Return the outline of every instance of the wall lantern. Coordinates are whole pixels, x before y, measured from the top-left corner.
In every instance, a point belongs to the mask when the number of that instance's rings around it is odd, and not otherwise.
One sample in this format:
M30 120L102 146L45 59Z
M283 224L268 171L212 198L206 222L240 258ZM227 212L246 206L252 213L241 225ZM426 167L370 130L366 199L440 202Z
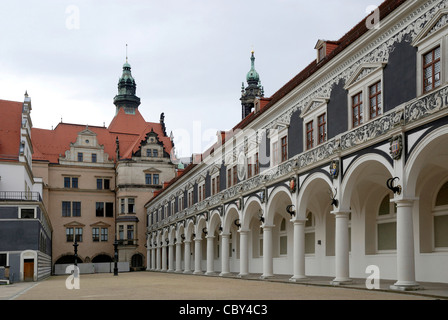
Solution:
M386 183L388 189L389 189L395 194L396 194L400 195L401 193L402 187L400 185L394 186L394 180L399 179L398 177L393 177L395 178L389 178Z
M234 223L239 229L241 226L241 224L239 219L236 219L234 222Z
M336 206L334 207L338 207L339 202L336 198L337 194L337 188L334 188L335 192L333 194L333 192L330 188L329 192L331 201L331 205Z
M286 207L286 211L292 216L290 217L295 216L295 206L293 205L289 205Z

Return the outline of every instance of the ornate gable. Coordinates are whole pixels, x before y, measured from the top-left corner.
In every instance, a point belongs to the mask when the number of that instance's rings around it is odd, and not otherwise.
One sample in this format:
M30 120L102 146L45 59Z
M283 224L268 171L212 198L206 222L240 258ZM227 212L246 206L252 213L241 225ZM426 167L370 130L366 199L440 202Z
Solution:
M132 156L139 157L157 158L159 157L168 158L171 156L165 151L165 147L163 143L159 138L157 133L152 129L147 133L145 139L140 142L139 148Z
M427 38L432 36L439 32L447 27L448 23L448 9L440 9L434 16L425 26L420 32L414 40L412 44L413 46L417 46Z

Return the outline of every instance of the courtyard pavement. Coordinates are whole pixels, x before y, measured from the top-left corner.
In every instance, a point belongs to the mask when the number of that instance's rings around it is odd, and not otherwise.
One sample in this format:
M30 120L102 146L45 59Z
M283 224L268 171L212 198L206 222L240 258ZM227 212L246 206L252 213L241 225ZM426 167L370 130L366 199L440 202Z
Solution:
M180 300L203 301L224 300L228 301L247 300L267 301L272 300L419 300L448 300L448 284L440 283L420 283L421 290L403 292L393 291L389 288L393 281L380 280L380 289L366 289L365 279L354 279L350 285L332 286L331 278L321 277L313 277L301 282L291 282L287 276L275 276L271 278L262 280L255 274L243 279L239 278L234 274L224 277L217 276L194 275L160 272L142 271L121 273L117 277L111 273L83 274L79 275L79 289L67 289L66 284L69 275L59 276L53 276L38 282L21 282L8 285L0 285L0 300L165 300Z

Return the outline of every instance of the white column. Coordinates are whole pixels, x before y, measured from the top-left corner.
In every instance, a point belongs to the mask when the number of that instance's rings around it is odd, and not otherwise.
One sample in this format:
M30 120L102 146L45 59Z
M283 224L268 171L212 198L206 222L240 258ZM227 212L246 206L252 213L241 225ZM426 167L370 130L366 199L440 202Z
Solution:
M194 239L195 243L195 267L194 274L202 274L201 265L201 258L202 260L201 253L202 249L201 247L201 243L202 239L200 238L196 238Z
M159 271L161 270L161 247L159 246L157 246L156 251L157 249L156 258L157 262L156 266L156 270Z
M155 270L156 268L156 262L155 264L156 258L156 250L154 245L152 245L151 250L151 270Z
M191 273L191 242L190 240L186 240L185 242L184 240L184 261L185 259L184 273Z
M294 220L294 232L293 255L293 277L290 278L290 281L295 281L306 280L307 278L305 275L305 220Z
M176 247L176 267L175 272L179 273L182 272L181 265L181 250L182 242L178 241L177 240Z
M241 230L239 231L240 237L240 272L238 276L241 277L247 276L249 274L248 269L248 242L249 230Z
M335 251L335 261L336 263L335 268L336 278L332 282L332 284L339 285L347 283L351 283L352 281L349 277L349 237L348 230L349 212L341 212L337 211L339 212L334 212L336 220Z
M272 232L273 226L265 226L267 225L263 226L263 273L261 277L262 278L268 278L273 276L273 260L272 239Z
M220 274L220 276L224 276L230 274L229 259L229 242L230 234L226 234L222 233L221 236L221 258L222 270Z
M206 275L210 275L214 274L214 236L207 236L207 268Z
M168 246L168 251L169 249L168 256L168 272L174 272L174 244L173 244L170 242Z
M161 267L161 271L167 271L167 257L166 246L164 243L161 248L162 254Z
M147 266L146 270L149 271L151 268L151 248L149 246L149 241L147 244L147 250L146 248L147 253L146 262Z
M415 269L414 246L413 213L413 200L402 199L402 200L395 201L397 205L397 282L390 288L397 290L415 290L420 288L419 284L415 281Z

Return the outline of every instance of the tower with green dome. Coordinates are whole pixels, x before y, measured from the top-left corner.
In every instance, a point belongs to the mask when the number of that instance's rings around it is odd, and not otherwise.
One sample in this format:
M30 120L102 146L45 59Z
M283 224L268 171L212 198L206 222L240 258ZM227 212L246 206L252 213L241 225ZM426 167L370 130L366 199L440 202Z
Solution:
M126 56L126 61L123 66L123 71L118 83L118 94L114 98L114 103L116 107L116 112L117 114L122 107L126 114L135 114L135 109L137 109L140 104L140 98L135 95L136 91L136 84L135 80L132 76L131 71L131 67Z
M252 110L254 107L255 99L259 98L264 96L263 87L261 86L260 77L258 73L255 69L255 61L254 50L251 53L251 68L246 76L247 86L248 87L244 87L244 81L242 87L242 94L240 99L242 106L242 120L253 111Z

